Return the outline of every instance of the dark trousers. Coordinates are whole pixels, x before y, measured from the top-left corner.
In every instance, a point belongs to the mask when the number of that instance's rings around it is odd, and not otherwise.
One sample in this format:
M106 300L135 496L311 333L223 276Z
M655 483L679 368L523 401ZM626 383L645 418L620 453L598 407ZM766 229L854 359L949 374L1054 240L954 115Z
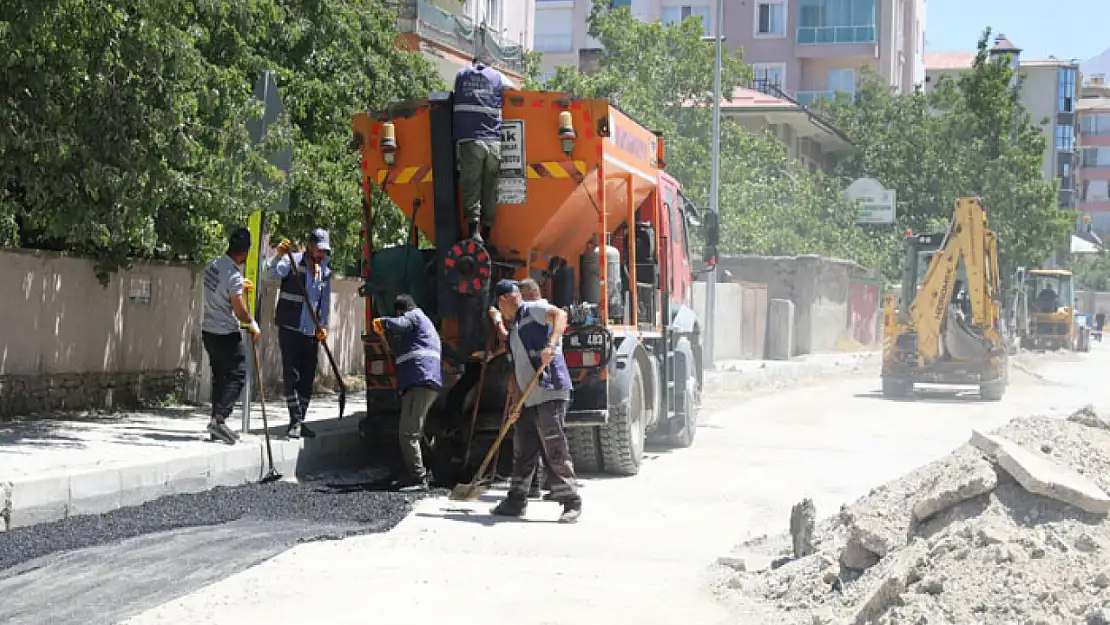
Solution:
M547 474L549 487L553 495L560 500L571 499L577 496L576 477L563 424L569 401L556 400L542 403L536 406L524 407L514 427L514 450L513 469L509 495L516 497L526 497L541 457Z
M312 394L318 361L318 342L314 336L304 334L281 326L279 330L279 345L282 353L284 396L290 418L290 424L300 423L304 421Z
M202 342L208 356L212 378L211 398L212 408L212 416L222 424L231 413L235 403L240 398L246 379L246 358L241 333L217 334L202 332Z
M406 389L402 396L401 403L401 411L398 434L402 455L410 476L424 480L427 476L427 471L423 461L421 446L425 422L428 412L437 400L439 393L436 389L417 386Z

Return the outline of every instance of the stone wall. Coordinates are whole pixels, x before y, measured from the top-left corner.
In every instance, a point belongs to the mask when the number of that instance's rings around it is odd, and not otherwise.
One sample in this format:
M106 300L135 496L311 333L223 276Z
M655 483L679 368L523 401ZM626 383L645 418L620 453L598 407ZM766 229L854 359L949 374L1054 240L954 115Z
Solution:
M191 402L208 401L208 363L199 337L203 304L199 266L136 261L131 269L118 272L105 287L96 280L91 260L57 253L15 250L0 251L0 284L7 286L5 305L0 308L0 356L0 418L54 410L123 409L172 396ZM361 337L363 322L362 301L357 295L358 280L337 279L333 286L329 341L342 374L361 375L363 368ZM263 309L257 314L264 332L260 349L266 386L276 388L281 378L281 362L272 315L277 286L268 282L262 286ZM332 375L321 350L320 377Z

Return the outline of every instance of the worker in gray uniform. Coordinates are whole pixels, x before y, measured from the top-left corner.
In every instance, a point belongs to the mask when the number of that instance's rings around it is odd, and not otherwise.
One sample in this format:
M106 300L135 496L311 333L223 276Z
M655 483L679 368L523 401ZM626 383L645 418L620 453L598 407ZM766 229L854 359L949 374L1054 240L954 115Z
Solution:
M567 324L567 313L557 307L542 301L525 302L516 283L510 280L501 280L493 288L499 314L512 320L508 335L508 353L514 369L510 379L519 394L530 385L541 365L545 365L536 385L525 399L523 408L514 428L513 451L513 468L509 493L492 511L495 516L522 516L528 504L527 495L539 460L542 455L553 497L564 507L559 522L574 523L580 518L581 499L577 491L577 481L563 425L566 411L570 403L572 384L562 352L562 336Z
M230 234L226 254L208 263L203 272L204 306L202 321L202 342L208 357L211 373L211 418L206 428L212 440L219 440L230 445L236 444L236 437L226 424L236 401L240 398L246 379L246 357L240 325L247 325L253 341L260 339L260 328L249 312L243 298L254 286L244 278L239 268L246 260L252 246L250 231L240 227Z

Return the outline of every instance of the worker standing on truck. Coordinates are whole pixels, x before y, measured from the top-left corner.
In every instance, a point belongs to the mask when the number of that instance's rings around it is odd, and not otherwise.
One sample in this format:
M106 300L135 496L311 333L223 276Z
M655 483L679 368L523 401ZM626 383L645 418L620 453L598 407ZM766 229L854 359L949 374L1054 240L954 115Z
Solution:
M394 317L380 317L373 320L373 330L385 339L388 332L394 336L397 387L401 397L401 413L398 431L401 450L408 474L392 483L394 488L402 492L428 491L429 477L423 461L421 446L425 421L429 411L437 399L442 388L441 355L441 340L433 323L422 310L418 308L410 295L399 293L394 302Z
M242 297L253 289L253 285L244 278L239 268L246 260L251 248L251 235L247 228L237 228L230 236L226 254L208 263L203 273L204 309L202 321L202 341L209 360L211 375L211 419L206 428L213 440L220 440L230 445L235 445L236 437L226 424L236 401L240 396L246 380L246 358L240 327L247 325L254 341L260 338L260 328L249 312Z
M331 273L328 261L331 251L328 231L318 227L310 232L307 248L304 252L292 254L295 271L288 254L291 243L283 239L276 248L276 254L265 262L270 278L280 281L280 290L275 311L275 323L279 329L279 344L282 355L284 395L290 420L287 430L288 438L312 438L316 435L305 423L308 407L312 396L318 360L319 343L325 341L330 309ZM312 307L319 321L318 328L311 311L306 306L305 293L309 296L307 304Z
M489 238L495 222L497 203L497 183L500 171L503 91L512 87L511 82L498 70L474 58L471 64L463 68L456 74L453 107L453 129L464 217L470 230L469 236L481 244Z
M546 366L537 384L525 399L523 409L515 425L513 445L514 452L512 478L508 495L491 512L500 516L521 516L526 511L528 490L539 458L543 457L554 498L564 506L559 522L572 523L578 520L581 510L581 499L577 492L576 478L563 423L570 402L572 385L567 367L562 355L562 336L567 324L567 314L557 307L541 301L524 302L517 283L504 279L496 284L494 293L501 318L512 318L512 325L507 335L508 350L514 374L510 379L519 397L520 389L527 389L541 364Z

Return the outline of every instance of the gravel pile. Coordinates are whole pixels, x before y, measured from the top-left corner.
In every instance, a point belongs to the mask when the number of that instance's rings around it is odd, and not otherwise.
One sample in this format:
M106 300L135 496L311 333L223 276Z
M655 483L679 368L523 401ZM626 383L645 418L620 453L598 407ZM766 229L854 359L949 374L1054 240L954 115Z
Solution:
M1110 625L1110 522L1104 512L1080 510L1056 490L1044 497L1027 491L1028 477L999 454L980 451L982 444L967 444L939 460L875 490L828 519L806 525L808 502L797 505L791 524L793 534L760 537L737 548L738 556L720 559L732 569L716 590L748 624L817 625L922 625L936 623L959 625L1053 625L1067 623ZM1060 468L1081 474L1104 491L1110 491L1110 421L1087 407L1064 421L1037 417L1016 419L994 433Z
M302 526L299 541L339 538L352 535L387 531L397 525L408 513L419 496L370 490L358 481L329 480L305 483L279 482L218 488L202 493L167 496L135 507L125 508L98 515L78 516L51 523L19 528L0 534L0 571L45 555L111 543L151 533L181 528L222 524L239 520L279 521Z

